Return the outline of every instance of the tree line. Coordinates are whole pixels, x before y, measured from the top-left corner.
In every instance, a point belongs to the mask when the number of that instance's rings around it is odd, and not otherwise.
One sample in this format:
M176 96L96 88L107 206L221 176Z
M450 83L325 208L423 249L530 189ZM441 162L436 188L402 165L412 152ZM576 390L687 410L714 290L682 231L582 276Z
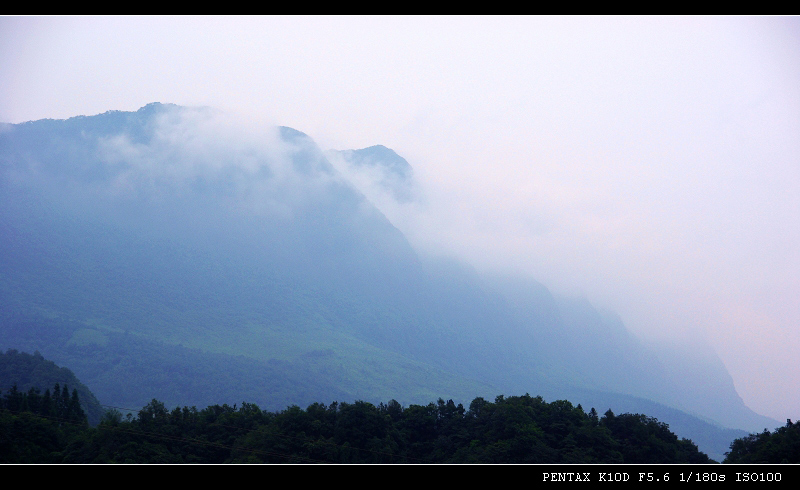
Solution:
M31 400L39 400L39 395L29 393L22 395L13 389L4 395L0 417L0 463L432 463L712 463L690 440L677 438L665 424L643 414L615 414L609 409L602 417L592 408L588 413L564 399L548 403L538 396L498 396L493 402L476 397L467 408L450 400L404 407L394 400L376 405L362 401L325 404L313 403L304 410L296 405L275 413L262 410L255 404L244 403L240 406L215 405L199 410L195 407L177 407L171 410L155 398L135 415L110 409L96 427L89 427L84 416L82 421L34 412ZM19 404L27 397L27 408Z
M275 412L264 410L252 403L213 405L201 410L186 406L169 409L155 398L142 409L123 413L114 408L103 409L84 385L66 368L59 368L38 353L31 355L11 350L0 354L0 463L481 463L713 463L691 440L679 438L657 419L640 414L615 414L609 409L601 417L593 407L587 412L563 399L547 403L541 396L499 396L492 402L478 396L466 407L451 400L405 407L394 400L376 405L364 401L310 404L305 410L296 405ZM724 463L800 463L800 424L787 420L787 426L733 440ZM5 392L1 391L11 379L16 381ZM52 382L58 380L42 393L40 387ZM90 399L88 404L80 400L85 392ZM94 421L85 407L98 414Z
M769 463L800 464L800 423L787 419L786 425L771 432L765 428L762 433L755 433L745 437L734 440L731 444L730 451L726 453L725 463L740 463L744 464L757 463Z

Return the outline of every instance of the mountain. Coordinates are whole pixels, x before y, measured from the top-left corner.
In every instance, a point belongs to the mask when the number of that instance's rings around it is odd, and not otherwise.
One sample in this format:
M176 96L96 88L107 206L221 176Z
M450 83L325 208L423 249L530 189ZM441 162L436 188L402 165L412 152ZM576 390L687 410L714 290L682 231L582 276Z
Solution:
M6 125L0 128L0 218L0 347L36 351L73 370L107 404L137 409L155 397L169 405L206 405L247 401L272 410L329 399L427 403L440 397L466 403L478 396L529 393L620 412L644 412L668 423L680 437L705 438L701 449L718 459L733 437L725 427L748 430L764 421L741 403L725 371L703 354L690 365L703 375L686 377L669 358L640 343L613 313L600 312L585 300L554 297L545 286L529 279L484 276L461 262L421 256L366 195L379 188L398 201L414 199L413 171L407 161L386 147L322 152L308 135L287 127L265 129L243 126L217 110L153 103L135 111ZM699 396L704 382L715 386L708 397Z
M365 185L376 184L379 189L390 194L391 198L402 204L413 200L413 170L410 164L402 157L392 150L382 145L376 145L367 148L354 150L329 150L325 154L328 159L341 161L349 178L359 184L359 188L363 193Z
M95 426L99 423L104 410L97 399L87 386L80 382L73 372L67 368L58 366L51 361L45 359L38 351L31 354L10 349L4 353L0 351L0 391L7 394L14 386L21 393L29 393L30 389L36 393L44 395L47 390L53 390L56 385L67 387L70 394L74 388L78 393L81 407L86 415L90 425ZM56 396L54 390L52 395Z
M138 375L119 372L127 361L148 373L159 366L146 361L168 343L187 361L178 371L192 372L205 358L197 352L241 356L260 363L258 368L238 358L231 360L236 372L256 371L280 378L289 368L301 373L309 395L301 397L277 385L257 400L279 409L291 403L316 401L324 394L378 400L396 397L396 380L404 380L409 401L427 402L440 396L469 399L477 392L490 394L497 390L484 382L460 378L431 364L423 355L402 355L399 350L436 352L436 343L417 343L412 337L426 326L411 306L421 302L424 292L408 286L426 280L418 259L404 237L348 183L339 177L306 134L287 128L253 136L236 132L212 112L151 103L135 113L114 112L62 121L37 121L10 127L0 135L2 175L2 259L2 298L5 308L3 340L9 347L35 349L56 360L66 357L82 366L87 353L110 355L103 369L94 369L100 396L117 381L107 373L137 379ZM171 392L126 400L137 407L156 396L168 403L211 404L218 400L176 399ZM226 363L214 357L213 367ZM139 356L125 355L125 347Z

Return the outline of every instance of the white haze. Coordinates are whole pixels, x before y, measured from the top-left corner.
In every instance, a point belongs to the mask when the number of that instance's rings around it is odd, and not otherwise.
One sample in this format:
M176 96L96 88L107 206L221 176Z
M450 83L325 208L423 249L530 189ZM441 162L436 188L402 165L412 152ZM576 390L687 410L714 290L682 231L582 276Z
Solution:
M120 134L101 139L99 143L99 157L106 166L116 169L110 189L104 191L119 197L136 197L144 193L151 200L188 193L199 185L207 185L227 194L223 200L233 212L251 213L288 219L292 217L293 211L315 198L315 191L342 177L330 172L300 172L294 167L291 155L298 145L306 145L306 141L291 143L281 139L278 127L244 121L238 117L205 108L172 108L156 116L153 126L153 137L146 144L136 142L127 134Z
M382 144L395 150L413 166L419 200L400 204L359 184L418 250L457 256L482 269L529 274L557 292L584 295L596 305L617 311L631 330L648 340L709 342L728 366L740 394L752 409L780 420L799 417L800 339L800 104L800 22L797 18L637 17L357 17L264 18L124 17L0 18L0 121L13 122L135 109L154 101L216 108L245 120L250 128L279 123L306 132L324 149L354 149ZM200 141L198 152L223 151L207 164L225 160L225 129L211 131L220 143L209 149Z

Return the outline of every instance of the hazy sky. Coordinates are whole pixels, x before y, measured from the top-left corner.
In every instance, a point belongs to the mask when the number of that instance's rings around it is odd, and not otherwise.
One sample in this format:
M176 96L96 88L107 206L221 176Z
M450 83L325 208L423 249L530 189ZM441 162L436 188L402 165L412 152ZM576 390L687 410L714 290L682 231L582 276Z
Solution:
M385 201L383 210L420 250L454 254L480 268L529 273L556 292L584 295L598 306L616 309L631 330L646 339L707 339L728 367L739 393L752 409L780 420L800 418L800 68L800 18L766 17L332 17L1 17L0 22L0 122L15 122L136 109L153 101L212 106L256 123L289 125L310 135L324 148L349 149L384 144L410 161L423 195L418 202L400 207Z

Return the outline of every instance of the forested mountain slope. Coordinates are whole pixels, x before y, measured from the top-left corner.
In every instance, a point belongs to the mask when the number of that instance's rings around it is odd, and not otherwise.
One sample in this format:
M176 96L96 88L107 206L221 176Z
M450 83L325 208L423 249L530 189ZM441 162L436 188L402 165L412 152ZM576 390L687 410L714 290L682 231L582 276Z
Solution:
M81 408L91 425L97 425L105 411L87 386L80 382L73 372L67 368L57 366L54 362L47 360L37 351L31 354L10 349L5 352L0 351L0 391L7 394L13 391L21 395L42 396L62 397L68 400L67 396L71 396L72 390L75 390L81 402ZM57 389L62 390L56 394Z

